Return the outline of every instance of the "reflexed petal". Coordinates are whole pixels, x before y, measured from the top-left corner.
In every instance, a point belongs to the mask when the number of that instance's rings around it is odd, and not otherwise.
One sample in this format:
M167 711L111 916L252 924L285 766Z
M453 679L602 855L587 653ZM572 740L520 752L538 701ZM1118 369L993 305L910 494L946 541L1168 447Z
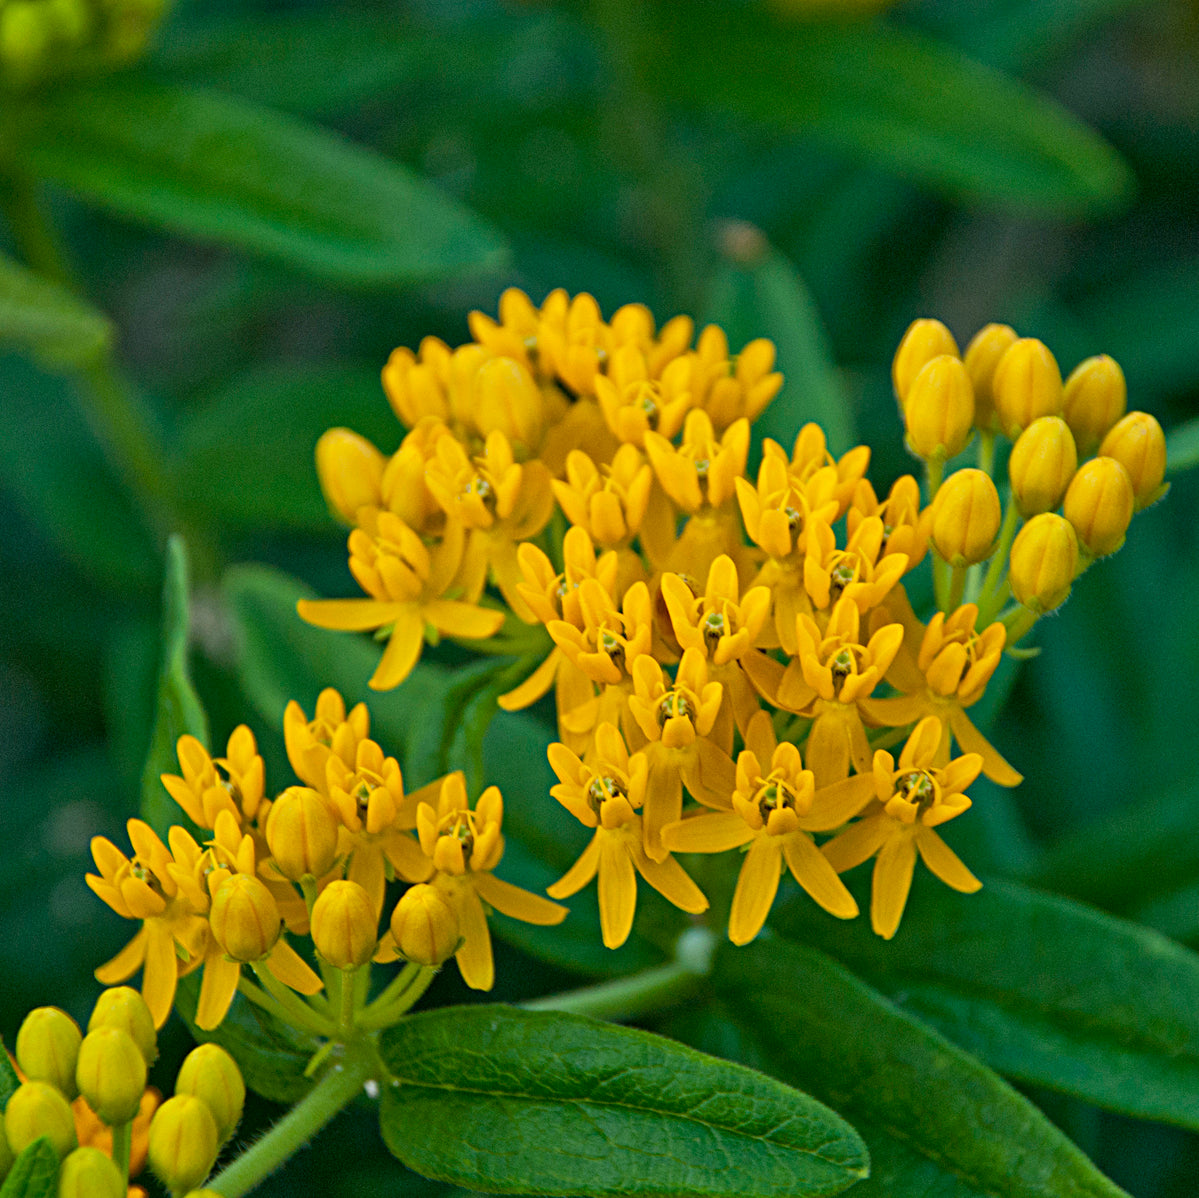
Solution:
M568 909L521 888L495 877L488 872L474 875L475 889L482 899L504 915L529 923L542 926L552 926L562 922L568 913Z
M276 978L290 988L308 996L319 992L323 986L322 980L281 936L266 960L266 966Z
M424 853L419 842L409 835L396 835L388 838L384 846L385 855L401 878L406 881L413 882L427 881L433 870L432 862Z
M168 926L160 920L151 920L146 923L146 956L142 987L142 993L154 1019L155 1027L162 1028L170 1013L176 990L178 968L173 936Z
M733 811L725 812L721 811L703 814L669 824L662 831L662 842L669 852L699 852L703 853L722 852L745 844L754 837L754 833L741 816Z
M805 834L800 833L788 837L783 844L783 851L792 874L805 891L823 908L839 918L848 919L858 915L858 906L827 859Z
M470 988L478 990L490 990L494 982L494 966L491 942L485 913L481 902L473 887L465 885L458 893L457 900L454 904L464 942L455 955L463 980Z
M107 986L116 985L126 980L142 965L145 958L147 935L145 928L141 928L134 936L114 957L96 969L94 975L101 984Z
M424 624L416 608L406 604L398 613L395 624L382 657L368 684L374 690L389 690L397 686L407 678L420 656L423 640Z
M898 834L889 838L880 851L874 869L872 888L871 919L874 932L887 939L893 937L899 925L909 892L916 859L916 847L912 835Z
M603 941L607 948L618 948L626 941L631 930L636 904L636 876L630 853L622 835L606 834L599 847L598 875L598 893Z
M652 859L662 861L669 852L661 843L661 830L666 824L676 822L680 819L682 807L682 780L672 756L655 754L651 759L643 813L643 827L645 850Z
M384 898L386 882L382 852L377 846L360 843L355 846L346 877L361 886L371 899L377 915L381 914Z
M205 962L196 1014L196 1025L203 1030L211 1030L220 1024L229 1010L236 992L240 978L241 964L226 959L221 949L217 948Z
M555 647L546 658L526 680L510 691L498 697L497 702L502 710L512 712L524 709L546 694L554 682L562 656L561 650Z
M653 862L634 841L632 847L634 865L644 879L673 904L688 913L697 914L707 909L709 904L702 892L677 861L670 857L661 862Z
M110 880L122 866L128 864L128 858L113 843L103 836L96 836L91 839L90 845L93 857L101 874L106 880Z
M561 899L572 896L589 883L595 876L599 865L601 837L608 835L603 829L598 829L582 855L564 876L547 888L547 893L553 898Z
M690 793L698 802L717 810L726 810L730 806L732 793L736 786L736 768L731 756L710 739L702 738L694 742L695 765L684 773L684 780Z
M436 600L425 605L422 609L423 618L445 635L469 639L480 639L492 636L502 627L505 617L502 611L489 609L455 600Z
M821 851L838 873L844 872L871 858L888 839L894 827L894 821L880 811L855 823L844 832L822 846Z
M749 849L742 866L732 904L729 925L729 938L735 944L742 945L749 942L758 934L768 915L778 889L782 859L780 845L760 836Z
M956 708L949 717L950 726L958 744L964 753L978 753L983 759L982 769L987 777L999 785L1010 787L1018 785L1023 781L1023 776L1010 765L982 734L963 711Z
M383 626L399 618L401 612L409 605L381 602L371 599L345 599L341 600L298 600L297 613L307 622L323 628L347 631L369 631Z
M875 795L875 785L872 773L868 772L850 777L816 791L811 809L807 815L800 818L799 825L803 830L821 832L836 829L853 817L859 814Z
M943 882L962 893L974 893L983 885L972 873L936 832L928 828L918 827L916 833L916 845L921 857L930 870Z

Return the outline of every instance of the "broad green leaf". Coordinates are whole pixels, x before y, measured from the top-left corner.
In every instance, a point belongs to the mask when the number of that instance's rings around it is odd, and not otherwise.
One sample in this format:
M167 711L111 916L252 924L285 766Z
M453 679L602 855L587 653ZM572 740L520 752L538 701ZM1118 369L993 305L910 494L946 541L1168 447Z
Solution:
M774 938L739 948L724 946L717 952L714 981L727 1013L763 1043L771 1071L831 1104L856 1126L871 1147L872 1178L857 1191L863 1195L933 1194L972 1198L1001 1194L1006 1198L1119 1198L1122 1194L1039 1110L973 1057L888 1001L841 965L815 949Z
M932 884L915 889L898 934L890 943L875 937L863 922L847 927L824 918L784 918L782 925L843 961L873 985L996 1070L1025 1083L1058 1090L1120 1112L1199 1129L1199 956L1150 930L1066 900L1015 884L995 881L973 896L962 896Z
M868 1173L868 1158L855 1131L814 1099L755 1073L647 1033L559 1013L534 1013L487 1005L444 1009L414 1016L382 1034L379 1049L395 1081L385 1089L380 1113L384 1139L395 1156L423 1175L490 1192L555 1195L813 1195L838 1193Z
M392 286L493 269L504 261L505 250L499 235L454 200L403 167L316 126L219 94L174 87L123 75L83 89L57 90L13 114L19 154L30 169L79 197L136 220L273 257L303 271L348 284Z
M31 354L48 367L71 367L94 359L112 339L112 327L105 316L55 282L33 272L4 254L0 254L0 345L14 345Z
M1170 429L1166 437L1167 459L1167 471L1169 475L1176 475L1199 465L1199 418L1195 418L1183 424Z
M21 1083L2 1038L0 1038L0 1112L6 1107L9 1100Z
M161 653L158 676L157 704L150 745L141 779L141 815L163 836L170 824L180 822L181 813L162 785L161 774L178 772L176 745L181 735L190 734L208 746L209 734L207 715L191 681L188 664L188 641L190 622L190 599L186 548L181 537L174 535L168 540L163 598Z
M806 25L776 23L745 10L707 7L680 20L672 12L658 32L645 83L678 102L731 112L779 132L811 134L873 163L967 200L1022 210L1066 214L1110 209L1129 192L1129 170L1110 146L1049 98L940 44L878 24Z
M41 1137L28 1145L16 1158L0 1189L0 1198L53 1198L56 1193L59 1162L58 1156L48 1138Z

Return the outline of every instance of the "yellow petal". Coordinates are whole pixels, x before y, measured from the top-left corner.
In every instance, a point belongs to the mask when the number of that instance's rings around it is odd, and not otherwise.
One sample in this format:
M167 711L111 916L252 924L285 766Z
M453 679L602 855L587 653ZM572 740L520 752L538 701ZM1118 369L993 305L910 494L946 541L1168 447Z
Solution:
M782 854L780 846L766 837L758 837L747 853L741 869L731 908L729 924L729 937L734 944L743 945L755 937L763 925L772 905L779 885Z
M307 622L323 628L347 631L367 631L381 627L397 619L407 605L380 602L372 599L346 599L342 600L300 600L297 604L298 614Z
M196 1025L203 1030L211 1030L222 1022L232 1003L239 983L241 967L239 963L227 959L218 948L205 962L196 1014Z
M554 682L562 656L561 650L556 647L527 679L512 690L498 697L497 702L502 710L512 712L524 709L546 694Z
M455 955L463 980L470 988L478 990L490 990L494 982L494 966L491 942L485 913L481 902L473 887L465 885L458 893L454 906L458 917L463 943Z
M661 839L664 846L671 852L699 852L703 853L722 852L745 844L753 838L754 832L735 811L722 811L703 814L666 825L662 830Z
M559 899L569 897L587 885L595 876L599 865L601 837L608 834L603 830L598 828L595 834L582 854L576 862L561 879L547 888L547 893L553 898Z
M266 961L266 966L276 978L290 988L308 996L319 992L323 986L322 980L281 936Z
M488 872L474 875L474 886L480 897L498 911L515 919L541 926L551 926L561 923L568 913L567 908L495 877Z
M916 858L916 848L912 835L900 833L890 836L879 852L873 875L871 913L872 927L877 934L887 939L893 937L899 925L909 892Z
M636 876L630 852L621 834L596 833L603 836L598 853L598 892L603 942L607 948L618 948L626 941L631 930L636 907Z
M167 925L159 920L151 920L146 923L146 956L142 987L142 993L154 1019L155 1026L160 1028L165 1024L172 1007L177 983L178 969L173 936Z
M377 690L389 690L401 684L412 670L420 656L423 640L424 624L416 608L411 605L406 605L397 612L394 627L383 655L369 683L370 688Z
M800 818L799 826L807 831L823 832L834 830L861 812L874 796L874 781L872 773L866 772L845 779L816 791L811 809L807 815Z
M504 621L504 612L458 601L441 599L428 603L422 609L423 618L445 635L469 639L482 639L493 635L498 632Z
M916 845L921 857L930 870L943 882L962 893L974 893L983 885L971 872L938 834L930 828L918 826L916 830Z
M654 862L645 853L642 847L633 842L632 847L633 862L637 870L646 881L673 904L688 913L697 914L707 909L709 904L702 892L677 861L670 857L661 862Z
M877 852L887 840L893 828L893 821L880 811L855 823L844 832L822 846L821 851L838 873L844 872L867 860Z
M839 918L848 919L858 915L858 906L827 859L805 834L799 833L787 837L783 843L783 851L792 874L805 891L823 908Z
M983 735L961 709L954 709L949 718L949 723L955 738L964 753L977 753L983 758L982 770L989 779L1001 786L1012 787L1020 784L1024 777L1011 766Z
M145 958L147 934L144 928L138 931L125 947L107 962L95 970L94 976L102 985L109 986L118 984L129 978L142 964Z
M645 850L652 860L663 861L669 853L661 841L661 829L669 823L677 822L680 818L682 806L682 780L678 768L670 754L655 754L651 760L643 813L643 829Z

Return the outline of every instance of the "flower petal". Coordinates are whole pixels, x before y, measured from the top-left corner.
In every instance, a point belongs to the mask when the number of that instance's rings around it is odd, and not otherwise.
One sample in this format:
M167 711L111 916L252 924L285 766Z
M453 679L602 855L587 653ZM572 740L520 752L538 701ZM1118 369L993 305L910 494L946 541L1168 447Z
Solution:
M266 966L275 977L285 985L301 994L310 995L319 992L323 986L322 980L281 936L266 960Z
M463 941L455 956L464 982L473 990L490 990L494 982L494 965L491 942L486 916L481 902L473 887L467 885L459 890L455 904Z
M371 599L344 599L340 600L298 600L297 613L307 622L323 628L347 631L367 631L381 627L397 619L407 605L381 602Z
M673 904L688 913L697 914L707 909L709 904L702 892L677 861L670 857L661 862L654 862L646 855L642 846L633 842L632 851L633 861L637 870L646 881Z
M424 624L416 608L411 605L406 605L398 610L393 629L386 648L375 671L368 684L373 690L387 690L395 688L406 679L419 658L423 642Z
M631 930L636 904L636 876L630 852L622 834L598 832L603 838L599 846L598 875L598 892L603 942L607 948L618 948L626 941Z
M754 840L743 862L733 900L729 923L729 938L734 944L741 945L747 943L757 935L764 923L772 905L779 885L782 854L780 846L770 838L763 836Z
M983 759L982 770L989 779L1001 786L1012 787L1020 784L1024 777L1011 766L977 728L961 709L955 709L949 717L950 728L963 753L978 753Z
M805 891L823 908L839 918L850 919L858 915L858 906L827 859L803 832L786 837L783 843L783 852L792 874Z
M205 962L196 1014L196 1025L203 1030L211 1030L221 1023L233 1001L240 979L240 964L226 958L218 946Z
M916 827L916 845L921 857L930 870L943 882L962 893L974 893L983 885L971 872L938 834L930 828Z
M669 824L662 831L662 843L671 852L722 852L746 844L755 834L738 813L731 811L721 811L701 814Z
M503 625L505 616L502 611L489 609L455 600L441 600L429 602L422 609L423 618L445 635L467 639L481 639L495 635Z
M564 876L547 888L547 893L553 898L559 899L569 897L583 888L595 877L600 859L600 849L601 837L608 834L602 829L597 829L595 834L580 857Z
M117 985L130 977L144 962L146 950L146 932L143 927L134 936L114 957L96 969L94 975L101 984L107 986Z
M142 993L153 1017L156 1028L161 1028L169 1016L174 1000L178 974L178 968L173 936L167 924L159 920L149 920L146 924L146 956L142 987Z
M478 873L473 878L476 891L484 901L503 914L522 921L542 926L552 926L562 922L568 913L568 909L487 873Z
M871 918L874 932L887 939L892 938L898 928L909 893L916 857L916 850L913 835L900 833L891 836L880 850L874 869L872 888Z
M821 847L821 852L838 873L844 872L862 863L877 853L887 840L893 828L894 822L880 810L852 825L842 833Z

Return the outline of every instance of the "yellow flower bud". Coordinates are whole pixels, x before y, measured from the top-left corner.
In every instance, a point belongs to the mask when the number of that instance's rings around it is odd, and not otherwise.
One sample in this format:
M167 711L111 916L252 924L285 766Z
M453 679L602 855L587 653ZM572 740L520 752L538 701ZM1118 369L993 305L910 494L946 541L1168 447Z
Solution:
M1085 360L1076 367L1065 383L1063 398L1063 415L1074 434L1080 453L1090 455L1108 431L1125 412L1127 400L1127 386L1121 367L1108 355L1100 355Z
M1045 416L1034 421L1017 437L1009 458L1008 474L1019 512L1025 518L1058 508L1077 467L1077 453L1072 433L1067 423L1061 417Z
M1014 329L1006 325L993 323L987 325L976 334L965 351L964 363L970 376L974 391L975 409L975 426L982 430L999 431L994 409L993 382L996 367L1008 348L1019 338Z
M1134 511L1135 495L1128 472L1120 462L1108 457L1098 457L1086 463L1078 470L1068 489L1063 502L1063 515L1073 526L1081 546L1089 556L1095 558L1109 555L1121 548Z
M81 1043L76 1072L76 1080L80 1092L103 1123L114 1126L130 1121L137 1112L146 1086L147 1068L142 1051L130 1035L119 1027L103 1026L89 1032Z
M345 428L334 428L326 431L319 439L315 450L316 468L321 488L332 514L348 524L355 524L358 510L363 506L382 507L381 485L385 464L384 455L363 437Z
M119 1169L111 1158L99 1148L85 1145L70 1153L63 1162L59 1174L57 1198L125 1198L126 1186Z
M156 1033L153 1017L141 993L133 988L123 986L110 988L102 992L94 1007L88 1026L89 1033L101 1027L118 1027L130 1035L139 1048L148 1066L153 1065L158 1056Z
M30 1011L19 1029L16 1041L16 1054L18 1063L28 1079L47 1082L59 1090L70 1100L77 1094L75 1079L75 1068L82 1036L79 1027L71 1017L57 1008L42 1007Z
M372 958L378 943L378 918L372 900L363 887L352 881L332 881L315 901L311 917L311 934L317 950L328 963L340 969L353 969L366 963Z
M190 1052L183 1062L176 1079L175 1092L200 1098L207 1106L215 1119L220 1144L226 1142L235 1130L243 1111L246 1091L243 1079L236 1062L227 1051L212 1042L199 1046Z
M1164 492L1163 482L1166 468L1166 447L1164 433L1158 421L1149 413L1134 411L1125 416L1107 432L1100 448L1100 455L1114 459L1126 468L1132 483L1137 512L1157 500Z
M275 900L263 882L251 875L233 874L223 881L213 897L209 918L212 933L225 953L236 961L247 963L258 961L269 953L278 939L281 929L281 918Z
M908 447L917 456L927 461L934 458L945 460L954 456L964 449L972 434L974 419L974 401L972 385L966 367L956 356L939 355L928 362L915 377L908 390L904 405L904 414Z
M60 1160L77 1147L76 1129L71 1107L61 1092L47 1082L31 1081L20 1086L10 1099L4 1113L6 1137L13 1155L18 1155L32 1142L42 1136L48 1137Z
M427 966L439 966L455 953L460 941L460 931L457 916L442 894L431 884L419 884L411 887L400 899L391 917L391 930L399 953L410 961Z
M901 408L905 406L908 391L919 372L933 358L944 355L957 357L959 353L957 343L945 325L934 319L925 318L915 320L907 329L893 358L892 373L895 396Z
M307 874L320 878L329 871L336 856L337 844L337 821L327 802L317 791L299 786L286 789L272 805L267 820L265 832L268 845L278 871L291 880L298 882Z
M204 1181L216 1160L220 1145L216 1121L207 1104L198 1097L188 1094L177 1094L158 1107L149 1127L148 1156L151 1169L171 1192L192 1190Z
M529 370L514 358L501 357L488 360L480 366L474 378L474 420L483 438L496 429L501 431L514 446L520 445L531 451L538 446L542 437L543 403L541 394Z
M1064 518L1052 512L1045 512L1035 516L1021 529L1011 548L1009 564L1009 580L1013 596L1020 604L1039 615L1057 608L1068 596L1079 565L1078 541L1072 525Z
M943 483L934 499L931 536L937 550L943 558L955 567L974 564L989 557L994 548L1001 521L1000 501L994 483L984 471L976 469L964 469L953 474Z
M1062 408L1063 390L1060 369L1053 355L1042 342L1031 338L1021 338L1012 343L995 368L992 385L995 409L1002 431L1013 439L1025 428L1040 416L1060 414Z

